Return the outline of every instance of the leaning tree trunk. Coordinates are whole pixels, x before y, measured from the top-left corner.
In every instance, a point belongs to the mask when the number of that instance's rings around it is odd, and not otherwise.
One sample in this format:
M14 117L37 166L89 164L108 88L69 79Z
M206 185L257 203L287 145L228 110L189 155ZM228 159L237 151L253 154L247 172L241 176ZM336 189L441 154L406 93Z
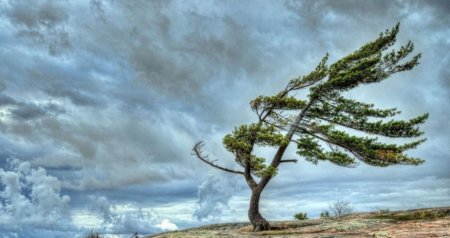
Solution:
M259 211L259 201L262 190L259 186L252 189L252 194L251 196L249 209L248 213L249 219L253 226L253 231L257 232L260 231L268 230L270 229L270 225L268 221L264 218L262 216Z

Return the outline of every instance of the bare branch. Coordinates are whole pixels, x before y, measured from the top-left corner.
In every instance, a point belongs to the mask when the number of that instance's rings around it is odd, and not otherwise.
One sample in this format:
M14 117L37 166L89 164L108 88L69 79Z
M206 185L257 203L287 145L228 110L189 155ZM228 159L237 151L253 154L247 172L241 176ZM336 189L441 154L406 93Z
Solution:
M227 172L233 173L240 174L244 175L244 172L234 170L220 166L214 163L216 160L213 161L209 160L207 155L202 155L202 150L201 150L204 145L205 144L201 141L195 144L193 148L193 152L192 154L202 161L211 166Z

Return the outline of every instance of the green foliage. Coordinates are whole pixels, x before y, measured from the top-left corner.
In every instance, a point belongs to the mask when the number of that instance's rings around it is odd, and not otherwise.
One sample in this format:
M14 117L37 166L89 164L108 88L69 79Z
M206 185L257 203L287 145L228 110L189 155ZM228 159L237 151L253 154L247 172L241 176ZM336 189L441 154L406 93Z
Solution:
M251 157L250 164L252 172L259 177L267 175L272 177L277 175L277 168L273 167L274 166L266 165L265 163L265 159L260 157L257 157L252 155Z
M321 102L313 106L308 116L312 118L318 118L324 121L349 128L362 131L371 134L375 134L390 137L415 137L420 136L423 134L419 129L417 125L424 123L428 117L428 113L419 116L408 120L391 120L387 122L380 120L373 122L371 121L371 117L379 117L383 118L395 115L399 113L395 108L382 110L373 108L373 104L367 104L346 99L341 97L330 102L322 99Z
M374 41L370 42L348 56L331 65L328 72L328 80L311 88L310 102L313 102L305 117L314 123L301 128L301 134L306 134L314 137L314 139L300 135L298 146L298 154L303 156L309 161L316 163L320 160L328 160L338 165L350 167L355 163L354 158L371 165L380 166L387 166L396 164L413 165L422 164L423 160L409 157L403 153L408 149L414 148L425 140L421 139L404 145L388 144L377 142L377 138L350 136L346 132L336 129L335 126L343 127L375 135L396 138L400 137L404 138L417 137L423 134L419 129L418 125L424 123L428 117L428 113L408 120L373 121L373 118L383 118L395 116L400 113L396 108L386 109L376 109L373 105L345 98L340 94L359 85L382 81L394 73L411 69L418 64L420 54L403 64L399 63L413 51L413 44L409 42L397 51L393 50L389 53L383 54L388 48L394 44L399 30L399 25L387 31ZM329 145L331 152L319 147L319 141ZM313 151L306 151L312 147Z
M414 45L410 42L403 46L397 51L392 51L383 56L383 52L394 44L399 30L399 23L393 28L383 33L375 40L364 45L360 49L331 65L328 73L329 79L319 87L313 88L311 92L318 93L325 93L332 91L347 91L361 84L365 84L379 82L385 79L394 73L410 70L419 63L420 54L416 55L410 60L402 64L398 64L413 51Z
M327 64L328 54L323 57L315 69L308 74L290 80L285 88L273 96L259 96L250 102L251 109L257 114L259 121L255 123L236 127L233 132L224 137L223 142L226 149L234 154L237 163L245 168L249 167L252 174L261 177L274 177L277 173L277 169L287 145L291 142L297 143L297 154L316 165L320 161L328 161L337 165L347 167L354 167L360 162L375 166L406 165L419 165L425 161L407 156L406 151L414 148L426 140L420 139L402 145L382 142L378 137L401 138L412 138L424 135L419 126L429 118L427 113L418 116L408 120L386 119L394 117L401 112L395 108L379 109L373 104L347 98L341 94L361 85L379 82L398 72L410 70L418 64L420 54L407 59L414 49L414 44L409 42L398 49L388 50L394 45L399 29L399 23L391 29L387 30L374 40L364 45L354 52L330 65ZM278 150L269 166L264 159L253 154L255 146L266 146L273 147ZM300 99L296 96L298 90L309 88L309 94L305 99ZM352 131L358 131L368 136L348 134Z
M353 166L356 162L350 155L350 154L362 161L371 165L384 167L395 164L416 165L423 163L423 160L406 156L403 152L409 149L414 148L425 141L424 139L417 140L411 143L401 145L382 143L375 138L354 136L343 131L337 130L330 124L325 126L314 126L313 129L315 134L306 132L310 135L302 135L297 141L298 154L305 157L307 161L317 164L319 160L327 160L338 165L345 166ZM319 139L329 144L332 150L331 152L326 152L319 144ZM333 150L331 144L337 146ZM340 147L344 152L336 150Z
M223 142L227 150L235 154L236 156L236 160L239 164L244 165L247 159L251 167L251 171L254 175L261 176L275 176L277 173L277 168L265 164L265 159L251 154L253 147L253 143L262 146L270 146L274 147L289 143L288 142L283 134L277 132L275 127L271 125L252 124L248 125L243 125L235 129L232 133L225 136Z
M296 213L294 216L295 219L298 220L306 220L310 218L307 217L307 213Z
M321 218L330 218L330 215L328 210L325 210L321 212L320 217Z
M236 128L232 133L225 136L223 140L223 143L228 151L239 154L239 153L243 153L250 154L253 144L257 144L263 146L278 146L287 143L286 138L280 133L278 133L275 127L271 125L251 124L249 125L242 125Z
M298 110L302 109L306 106L306 102L303 100L299 100L292 96L289 96L277 95L275 96L259 96L253 100L252 100L250 104L252 109L256 111L257 110L263 108L271 108L274 110Z
M292 90L298 90L313 85L326 77L328 73L328 67L326 63L328 59L328 53L321 61L316 68L316 69L309 74L305 76L302 76L292 80L288 83L288 88Z
M335 164L342 166L350 167L356 164L356 160L352 158L347 154L343 152L339 151L335 151L327 152L320 146L317 140L310 136L303 136L298 139L297 142L298 149L297 154L304 157L308 161L317 164L319 160L327 160Z

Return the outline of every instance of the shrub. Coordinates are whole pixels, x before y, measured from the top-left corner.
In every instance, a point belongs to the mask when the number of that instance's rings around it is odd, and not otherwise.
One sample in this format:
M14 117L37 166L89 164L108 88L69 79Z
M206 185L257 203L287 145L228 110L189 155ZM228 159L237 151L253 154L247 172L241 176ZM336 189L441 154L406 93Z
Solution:
M337 201L331 205L329 207L335 217L337 217L346 215L351 214L354 210L354 208L350 201L340 200Z
M307 213L296 213L294 216L295 219L298 220L304 220L308 219L307 217Z
M321 218L329 218L330 216L329 211L327 210L325 210L321 212L320 217Z

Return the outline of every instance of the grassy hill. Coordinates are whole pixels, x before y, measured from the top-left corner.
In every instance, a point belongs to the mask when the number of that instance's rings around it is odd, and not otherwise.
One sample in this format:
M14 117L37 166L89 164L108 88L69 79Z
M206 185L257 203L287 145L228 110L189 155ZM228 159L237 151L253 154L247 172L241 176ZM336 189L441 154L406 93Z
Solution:
M146 238L167 238L184 237L188 238L201 237L241 237L245 238L254 237L288 238L293 237L311 238L340 237L426 237L450 237L450 207L445 207L441 208L431 208L400 211L392 211L382 210L378 212L362 213L358 213L336 218L329 218L313 219L301 221L271 221L271 231L257 232L251 232L251 225L248 223L232 223L211 225L171 232L163 233L145 237Z

